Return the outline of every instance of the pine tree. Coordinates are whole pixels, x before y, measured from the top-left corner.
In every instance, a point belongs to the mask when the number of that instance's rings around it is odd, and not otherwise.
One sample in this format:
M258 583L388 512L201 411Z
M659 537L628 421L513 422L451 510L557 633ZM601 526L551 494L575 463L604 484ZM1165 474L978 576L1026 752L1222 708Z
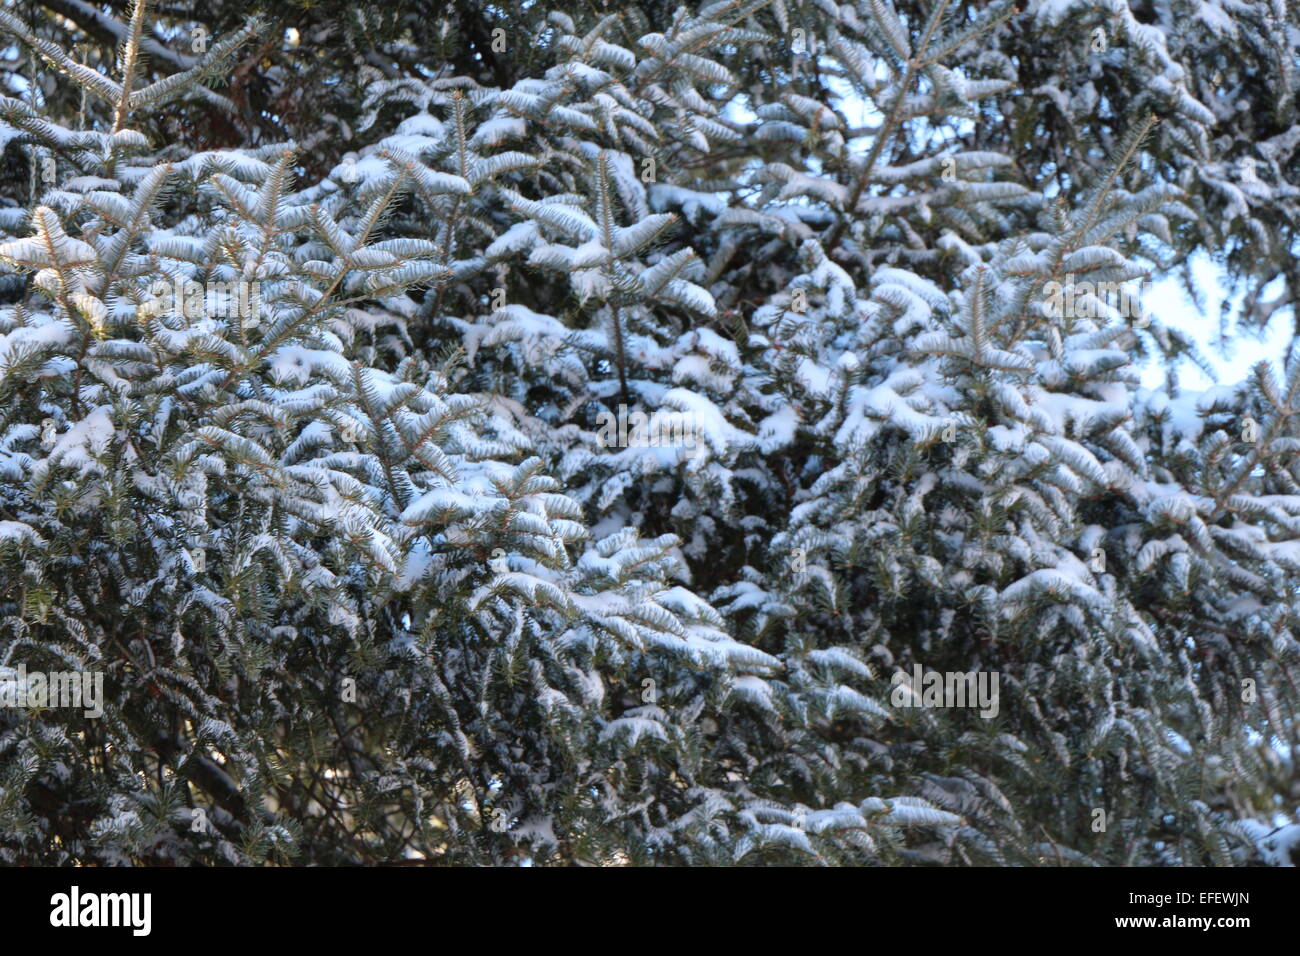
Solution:
M227 149L173 134L178 118L215 110L240 122L245 71L296 46L236 3L217 8L235 28L195 51L191 25L134 0L129 23L72 10L58 23L0 15L28 73L0 104L0 128L25 186L0 222L0 687L29 672L101 672L103 716L55 707L0 710L0 860L63 863L772 863L1181 864L1281 862L1291 846L1296 637L1300 363L1205 392L1141 388L1138 362L1196 357L1185 332L1146 311L1133 286L1202 249L1256 250L1241 274L1271 280L1288 249L1286 190L1235 203L1214 166L1237 155L1211 139L1204 73L1274 56L1257 39L1290 13L1242 9L1233 43L1169 42L1171 6L1153 27L1121 4L1107 59L1075 43L1047 75L1033 45L1091 24L1101 7L751 1L521 11L499 28L517 53L499 62L436 50L420 70L361 67L356 115L286 119L283 143L248 133ZM916 671L997 676L996 708L931 707L905 679ZM122 40L113 71L64 47L70 22ZM399 5L380 32L345 35L397 63L418 55L388 37L419 5ZM477 50L499 27L475 20ZM351 150L325 142L341 122ZM1283 143L1270 173L1289 176Z

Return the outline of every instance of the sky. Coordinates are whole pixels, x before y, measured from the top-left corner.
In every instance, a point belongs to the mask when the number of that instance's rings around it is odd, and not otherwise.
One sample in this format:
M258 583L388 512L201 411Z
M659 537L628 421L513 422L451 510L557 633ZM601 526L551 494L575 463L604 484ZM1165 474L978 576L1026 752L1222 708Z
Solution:
M1202 389L1214 384L1232 384L1245 378L1253 366L1263 359L1272 362L1280 375L1281 362L1292 331L1292 310L1279 310L1260 338L1233 328L1227 351L1215 344L1219 324L1220 306L1226 296L1220 268L1204 255L1198 255L1193 261L1193 278L1204 297L1204 311L1197 308L1174 276L1153 281L1143 300L1144 307L1152 317L1166 325L1181 329L1191 336L1218 376L1218 383L1211 382L1194 363L1183 361L1177 365L1180 383L1189 389ZM1164 371L1158 360L1143 364L1142 384L1153 389L1163 383ZM1234 314L1240 301L1234 301Z

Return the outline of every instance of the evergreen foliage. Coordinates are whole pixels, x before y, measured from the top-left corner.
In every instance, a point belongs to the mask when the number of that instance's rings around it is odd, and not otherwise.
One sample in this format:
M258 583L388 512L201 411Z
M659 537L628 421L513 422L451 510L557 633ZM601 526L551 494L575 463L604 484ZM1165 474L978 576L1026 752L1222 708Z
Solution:
M445 863L1201 865L1284 861L1294 821L1300 545L1300 356L1207 392L1141 387L1140 363L1195 355L1186 333L1129 293L1208 250L1253 287L1246 325L1286 313L1294 281L1296 10L1274 2L968 2L725 0L699 5L449 7L427 38L424 3L398 3L372 16L332 3L305 12L288 37L284 12L232 1L202 12L60 0L0 10L9 66L0 98L0 671L103 673L103 716L57 707L0 708L0 861L7 863ZM997 675L996 708L909 706L898 675L928 672ZM336 83L293 75L309 64Z

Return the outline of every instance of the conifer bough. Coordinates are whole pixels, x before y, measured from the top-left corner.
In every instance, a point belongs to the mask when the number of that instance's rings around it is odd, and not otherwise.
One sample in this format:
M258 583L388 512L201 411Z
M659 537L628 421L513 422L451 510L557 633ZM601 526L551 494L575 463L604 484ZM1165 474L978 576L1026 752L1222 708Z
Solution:
M1133 306L1131 290L1208 252L1247 285L1245 326L1293 313L1296 7L1270 2L933 2L633 4L603 14L585 3L521 9L393 3L382 16L327 3L294 17L242 1L170 6L53 0L0 10L0 598L0 682L23 682L22 706L0 708L0 863L15 864L363 863L1204 865L1293 863L1300 544L1300 362L1262 363L1245 382L1189 392L1171 369L1194 348L1172 317ZM102 674L102 715L34 689L33 674ZM670 433L670 441L608 439L627 420ZM1142 387L1144 361L1169 364L1164 387Z

